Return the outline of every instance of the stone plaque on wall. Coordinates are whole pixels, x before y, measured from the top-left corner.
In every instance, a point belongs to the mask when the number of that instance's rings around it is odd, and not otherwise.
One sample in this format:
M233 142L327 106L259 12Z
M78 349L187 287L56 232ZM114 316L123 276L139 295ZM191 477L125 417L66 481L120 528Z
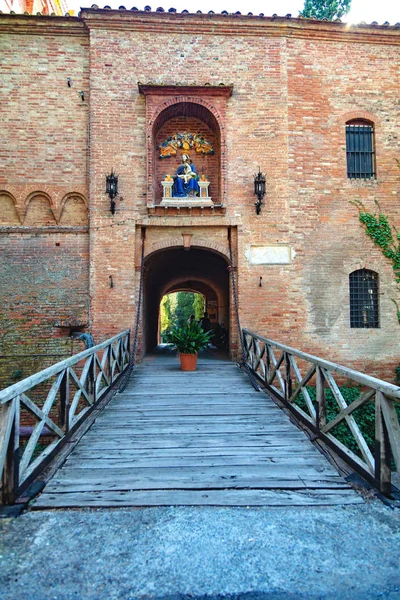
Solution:
M250 263L254 265L271 264L287 264L291 263L294 256L294 252L291 246L280 244L268 245L263 246L259 245L250 246L246 253L246 257Z

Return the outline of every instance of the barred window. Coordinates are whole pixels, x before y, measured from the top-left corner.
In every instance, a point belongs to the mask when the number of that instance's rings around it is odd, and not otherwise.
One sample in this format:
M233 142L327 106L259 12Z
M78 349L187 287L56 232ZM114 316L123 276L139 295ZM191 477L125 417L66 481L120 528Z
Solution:
M350 324L351 328L379 328L378 287L378 274L370 270L362 269L353 272L349 276L350 298Z
M356 121L351 121L346 124L346 143L347 165L347 178L370 179L375 177L375 162L373 138L373 125L367 122L358 120Z

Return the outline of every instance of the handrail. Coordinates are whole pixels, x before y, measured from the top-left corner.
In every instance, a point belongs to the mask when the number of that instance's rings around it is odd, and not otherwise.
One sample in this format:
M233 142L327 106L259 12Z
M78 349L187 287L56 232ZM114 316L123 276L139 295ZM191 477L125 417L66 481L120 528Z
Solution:
M262 336L259 335L247 329L243 329L243 332L292 355L309 361L321 367L337 373L353 380L362 385L366 385L372 388L389 393L394 397L400 399L400 387L363 373L337 364L304 352Z
M400 387L293 348L257 334L247 329L243 329L247 365L270 392L287 406L296 418L306 424L318 436L324 441L365 477L387 495L391 494L391 466L393 461L400 476L400 428L395 404L400 402ZM364 406L369 402L375 402L375 448L369 447L366 440L354 415L354 411ZM364 387L357 398L348 405L335 378L337 375ZM339 440L334 433L335 427L344 422L352 436L357 449L356 453ZM330 389L334 401L336 414L328 420L327 413L326 390ZM306 371L301 374L296 358L307 364ZM311 398L310 387L315 388L315 402Z
M102 343L59 362L7 388L0 392L0 477L2 477L2 503L10 504L22 493L83 421L129 366L130 330L126 330ZM22 447L20 441L20 431L21 409L28 412L36 422L26 445ZM44 448L38 446L39 439L44 429L55 439ZM50 389L44 390L37 386L47 383Z
M73 365L105 348L123 336L126 336L130 330L128 329L101 343L61 361L22 380L0 391L0 405L8 401L15 396L28 390L33 386L41 383L50 377L58 373L64 369Z

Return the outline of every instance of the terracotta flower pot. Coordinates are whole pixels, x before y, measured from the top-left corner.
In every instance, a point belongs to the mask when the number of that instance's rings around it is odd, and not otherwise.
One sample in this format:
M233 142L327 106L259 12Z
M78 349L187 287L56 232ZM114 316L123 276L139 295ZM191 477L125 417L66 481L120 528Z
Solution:
M197 362L197 354L184 354L180 353L180 367L182 371L194 371L196 370Z

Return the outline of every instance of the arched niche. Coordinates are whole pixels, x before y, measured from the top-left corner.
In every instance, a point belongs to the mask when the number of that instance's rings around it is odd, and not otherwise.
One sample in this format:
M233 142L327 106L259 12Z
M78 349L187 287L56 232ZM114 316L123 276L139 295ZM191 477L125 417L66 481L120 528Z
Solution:
M221 160L222 156L221 129L218 120L211 110L202 104L190 100L173 103L169 105L160 112L154 121L152 132L152 186L154 203L159 204L162 199L162 189L161 182L167 174L174 175L181 162L181 156L183 152L189 154L199 176L204 175L210 182L209 193L215 204L221 204ZM207 154L196 148L178 148L176 154L166 158L160 158L160 147L169 137L184 133L198 134L211 144L214 152Z
M86 204L84 200L79 194L72 194L63 199L60 220L60 225L83 226L88 225L88 213Z
M11 225L20 225L20 221L16 207L15 201L13 197L9 194L4 192L0 192L0 225L4 226Z
M40 193L35 194L28 198L27 203L26 213L24 221L24 226L51 226L57 224L51 205L51 199L46 194L38 192Z

